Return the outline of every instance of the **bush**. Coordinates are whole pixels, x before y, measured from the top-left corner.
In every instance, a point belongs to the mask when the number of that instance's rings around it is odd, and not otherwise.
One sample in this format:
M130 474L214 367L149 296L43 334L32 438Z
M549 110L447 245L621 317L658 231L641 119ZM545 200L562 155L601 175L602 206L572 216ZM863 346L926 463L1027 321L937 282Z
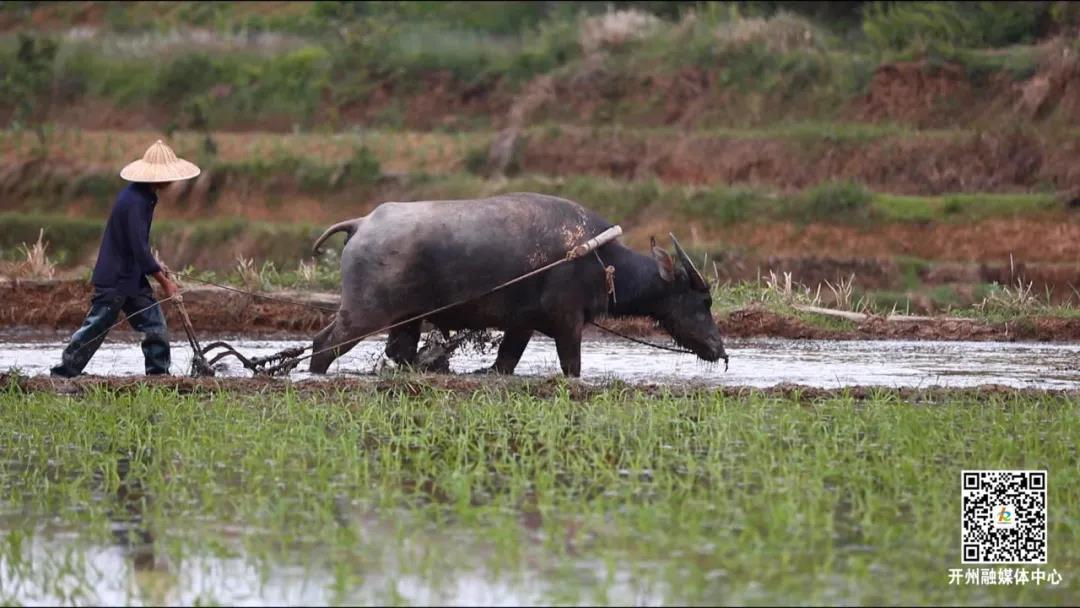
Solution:
M956 47L999 47L1012 44L1033 42L1040 22L1049 15L1050 3L1044 2L874 2L867 5L863 18L863 32L870 43L879 50L892 51L925 50L928 46L941 45Z
M248 161L217 163L207 167L223 179L231 179L243 183L256 184L272 193L291 184L303 192L316 193L336 191L349 186L372 186L382 177L381 166L376 156L366 146L357 146L347 161L336 163L321 163L304 157L281 153L272 154L267 157L257 156Z
M582 49L587 55L602 49L617 49L635 41L644 39L656 32L661 22L658 18L649 13L634 9L609 11L601 15L587 17L582 20L579 39Z
M796 50L813 50L823 48L825 37L823 32L808 20L788 12L782 11L769 18L738 18L720 25L716 31L716 38L723 48L741 48L751 45L759 45L772 53L786 54Z
M351 159L346 163L345 172L351 182L364 185L371 185L376 183L382 176L381 166L376 156L370 149L365 146L359 146L354 149Z
M807 222L838 222L867 221L873 218L872 194L860 184L852 181L823 182L801 195L789 200L791 215L797 219Z
M488 168L489 146L474 146L467 151L463 161L463 166L468 173L478 176L486 176L488 172Z
M44 122L48 120L48 112L51 99L49 91L52 81L52 67L59 45L51 38L39 38L20 33L13 59L5 62L7 71L0 81L0 98L14 102L13 122L20 126L30 126L34 128L41 146L45 145L45 136Z
M680 210L689 219L712 221L720 225L729 225L748 220L752 215L755 205L762 202L763 195L753 190L744 188L732 188L720 186L709 189L697 190L690 193L681 199Z

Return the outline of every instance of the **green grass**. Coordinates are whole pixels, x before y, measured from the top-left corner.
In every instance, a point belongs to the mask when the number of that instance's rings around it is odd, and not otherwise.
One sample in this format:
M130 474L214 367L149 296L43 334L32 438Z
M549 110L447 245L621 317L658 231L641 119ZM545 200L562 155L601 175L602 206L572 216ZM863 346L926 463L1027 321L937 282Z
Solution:
M804 143L814 143L819 141L830 144L851 142L864 143L889 138L917 135L921 137L954 138L969 135L970 131L962 129L916 129L908 125L889 123L864 123L840 121L809 120L771 123L755 127L712 127L696 128L689 132L685 128L675 127L622 126L616 127L596 126L592 132L598 136L614 135L646 138L652 136L676 136L706 139L788 139ZM556 122L531 126L527 131L530 135L541 135L549 133L557 137L559 126Z
M960 194L934 197L902 196L871 192L854 181L825 182L802 192L783 194L760 188L727 185L705 186L665 184L654 178L628 181L596 176L551 177L532 175L519 176L504 182L491 182L471 175L446 175L417 178L411 189L418 199L476 197L502 192L535 191L571 198L616 221L632 220L647 209L665 212L683 218L717 226L726 226L748 221L770 222L775 221L818 222L862 225L930 221L968 221L994 217L1054 211L1060 205L1053 194Z
M1072 604L1080 545L1071 509L1080 499L1074 447L1080 439L1080 402L1065 396L943 394L922 403L882 389L864 401L842 394L805 400L751 392L738 397L707 391L680 396L615 386L583 398L562 380L536 391L516 388L450 391L403 379L381 392L364 389L254 393L232 391L186 394L169 389L99 390L75 397L8 390L0 396L0 501L8 534L0 550L6 565L2 602L19 602L34 584L77 603L94 602L93 581L122 586L129 573L117 569L86 576L81 560L114 542L110 520L151 534L153 556L172 565L161 576L182 580L211 566L197 557L235 558L253 569L240 577L253 584L280 580L280 568L292 566L289 582L328 602L394 602L407 586L430 585L442 601L452 601L456 580L468 575L502 583L530 603L632 603L646 596L662 603L753 604ZM959 475L963 468L1049 469L1049 565L1066 575L1063 586L948 587L948 569L959 567ZM172 593L187 592L182 603L228 601L224 586L188 590L173 583ZM153 602L144 584L134 598ZM151 549L137 544L127 555ZM51 547L51 558L33 549Z
M436 87L451 86L468 95L489 96L501 108L532 79L544 73L564 77L602 65L602 76L593 79L602 106L593 117L595 124L666 124L668 97L643 95L655 77L668 78L691 67L710 72L715 80L704 94L714 97L695 120L698 126L744 128L791 122L826 122L838 119L854 98L866 92L877 65L898 59L925 58L932 63L953 62L964 66L976 85L987 84L998 73L1019 81L1032 75L1042 59L1031 43L1050 23L1064 31L1076 20L1069 9L1051 10L1049 2L994 8L991 3L914 3L913 8L840 9L849 19L809 18L775 15L776 11L819 13L801 5L710 3L638 3L634 8L660 15L655 25L620 43L615 36L602 54L586 57L582 17L607 10L599 3L562 2L555 5L523 3L382 3L354 6L346 2L286 3L250 10L225 3L109 4L100 36L77 40L63 39L52 63L51 86L41 93L57 106L106 100L127 113L167 109L171 126L249 128L254 124L291 124L302 129L340 125L339 108L367 102L378 89L408 102ZM15 4L3 7L9 31L0 35L0 73L40 74L42 69L21 64L16 55L13 33L34 33L85 23L72 8ZM549 108L552 120L580 118L580 106L566 104ZM493 125L487 103L465 119ZM253 45L247 37L285 31L263 47ZM19 94L0 94L0 110L19 103ZM391 104L378 122L385 125L401 118ZM208 32L206 41L189 35L194 27ZM813 39L807 44L796 35L804 30ZM680 19L692 9L695 19ZM850 28L862 18L863 28Z
M263 222L238 219L215 219L201 221L155 220L151 233L151 245L160 248L164 259L177 268L191 264L210 270L234 267L236 260L228 251L239 248L244 255L256 258L259 264L270 261L279 268L294 267L298 261L310 258L310 246L325 227L307 223ZM49 244L48 257L65 266L81 264L96 253L104 226L104 220L18 213L0 213L0 258L11 260L19 258L19 244L36 242L39 229L44 228L44 240ZM238 243L247 243L246 247L236 247Z
M486 180L469 174L429 175L415 174L402 177L393 189L394 200L431 200L473 198L518 191L542 192L574 200L629 229L648 211L716 227L782 221L805 223L855 224L865 226L907 222L970 222L989 218L1052 212L1060 206L1053 194L960 194L937 197L903 196L871 192L853 182L827 182L800 193L780 194L749 187L668 185L654 179L628 181L588 176L557 178L527 175L503 181ZM113 176L95 173L83 175L68 184L55 177L22 184L18 210L0 213L0 257L11 258L19 244L35 242L39 228L45 227L51 255L65 265L77 264L96 248L111 200L121 185ZM369 206L378 202L378 164L363 148L353 160L329 163L286 157L247 163L221 163L213 165L219 187L210 188L209 205L223 192L221 184L266 197L262 204L273 206L291 191L318 195L347 192ZM251 244L242 253L283 266L307 257L307 248L325 226L313 223L261 222L226 218L197 221L156 220L153 235L165 248L178 241L201 248L186 250L207 256L205 249L219 247L235 239ZM68 217L62 214L71 199L91 196L98 219ZM344 214L359 215L369 208L352 205ZM191 258L174 261L181 265L192 262ZM221 263L232 265L231 255Z
M928 197L895 195L880 193L874 195L872 205L883 221L968 221L1003 215L1037 213L1052 211L1060 207L1056 195L1043 193L1000 194L988 193L956 194Z

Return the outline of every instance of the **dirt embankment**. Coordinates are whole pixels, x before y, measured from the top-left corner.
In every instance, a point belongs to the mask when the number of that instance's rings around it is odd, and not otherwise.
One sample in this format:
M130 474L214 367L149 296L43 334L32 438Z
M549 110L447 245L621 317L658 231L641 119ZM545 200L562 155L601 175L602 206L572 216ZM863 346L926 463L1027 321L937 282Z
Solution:
M414 397L435 393L451 393L465 399L472 398L478 393L490 391L503 395L509 393L545 399L565 394L577 402L606 392L610 388L557 377L540 380L506 376L472 376L452 374L415 374L395 378L374 376L363 378L340 377L296 381L280 378L195 378L176 376L154 377L107 377L85 376L74 379L60 379L43 376L26 377L11 373L0 373L0 386L16 386L23 392L71 395L81 395L104 389L126 394L150 387L159 387L185 394L253 393L274 394L286 391L307 396L322 396L359 395L375 393ZM673 396L696 397L721 395L734 399L763 395L805 403L837 398L870 401L891 397L912 403L935 404L948 400L982 402L988 399L1043 399L1055 397L1074 399L1080 397L1080 391L1027 389L993 385L959 389L935 387L919 388L850 387L831 389L794 385L779 385L772 388L676 386L640 384L633 386L636 396L666 398Z
M924 322L895 322L872 318L844 331L813 326L794 316L783 315L756 307L749 307L716 317L722 334L729 338L774 337L798 339L904 339L1036 341L1080 341L1080 318L1067 319L1024 317L1005 323L991 323L942 318ZM333 313L332 297L312 304L323 310L206 287L185 294L185 305L197 331L206 335L253 335L284 334L309 336L329 322ZM92 287L81 281L34 282L0 284L0 328L76 329L82 321L88 308ZM658 338L662 335L651 322L643 319L608 320L604 324L629 335ZM165 304L166 319L176 332L181 325L174 306ZM299 299L303 294L276 294L285 299Z
M1080 168L1075 161L1080 152L1080 140L1050 140L1032 135L979 133L954 137L936 134L888 137L867 141L829 142L825 139L802 141L798 139L709 137L690 133L646 136L632 133L597 133L585 128L565 128L524 138L519 163L524 172L558 175L592 174L624 179L656 177L668 183L753 185L789 191L811 187L825 180L857 180L873 190L915 195L934 195L962 192L1024 192L1036 187L1061 191L1080 190Z
M711 229L699 226L701 241L724 244L724 249L764 252L779 257L829 256L835 259L865 259L910 256L928 260L938 260L991 265L1008 264L1011 257L1015 263L1060 263L1072 266L1073 286L1077 286L1075 265L1080 261L1080 221L1066 217L1036 217L994 218L976 222L901 223L872 226L817 224L801 225L789 222L740 225ZM632 228L631 235L647 238L646 231L663 235L646 221ZM679 225L678 221L666 220L667 225Z

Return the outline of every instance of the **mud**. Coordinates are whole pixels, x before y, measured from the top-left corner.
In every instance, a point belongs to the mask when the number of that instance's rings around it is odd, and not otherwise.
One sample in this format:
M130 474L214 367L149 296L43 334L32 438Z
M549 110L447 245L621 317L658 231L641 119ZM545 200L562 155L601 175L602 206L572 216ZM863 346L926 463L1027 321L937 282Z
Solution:
M25 392L79 395L103 389L124 393L152 387L174 390L180 394L211 394L227 392L278 394L284 392L331 397L346 394L383 394L414 397L439 393L450 393L463 398L471 398L479 391L547 398L566 393L573 400L585 400L616 387L631 387L636 396L657 398L723 395L728 398L744 398L755 395L806 403L841 398L858 402L894 398L917 404L930 405L944 401L967 400L982 402L991 398L1008 399L1059 397L1080 399L1080 390L1051 390L1018 388L990 384L969 388L885 388L878 386L859 386L830 389L787 384L766 388L739 387L661 386L653 384L627 385L623 383L591 384L563 378L527 379L513 377L448 375L416 375L392 377L334 378L328 381L291 381L282 379L258 378L118 377L83 376L77 379L58 380L45 376L30 377L8 372L0 373L0 386L14 387Z
M184 294L184 303L194 326L207 335L246 332L292 334L316 331L329 323L332 313L314 309L308 306L287 304L213 288L194 288ZM25 327L43 329L76 329L82 322L88 309L93 287L84 281L18 281L0 284L0 327ZM175 305L167 303L163 306L168 325L176 328L182 327ZM303 294L283 293L279 297L300 299ZM323 309L332 311L335 307L322 304Z
M1049 318L1025 316L1001 323L956 320L944 317L924 322L888 322L873 318L858 324L850 323L850 329L835 329L812 325L793 315L784 315L762 308L752 306L716 316L722 335L732 338L767 337L798 339L825 339L846 340L889 339L1065 342L1080 341L1080 318ZM248 336L309 337L330 322L336 295L327 293L303 306L211 288L195 288L183 297L195 329L203 336L240 335ZM92 286L82 281L24 281L0 283L0 327L8 330L73 331L80 325L88 309ZM606 320L604 325L636 337L664 338L663 334L647 319ZM168 323L174 328L182 327L175 307L167 303L164 307ZM290 301L311 298L311 294L291 293L275 294ZM600 330L589 328L586 335L601 336Z

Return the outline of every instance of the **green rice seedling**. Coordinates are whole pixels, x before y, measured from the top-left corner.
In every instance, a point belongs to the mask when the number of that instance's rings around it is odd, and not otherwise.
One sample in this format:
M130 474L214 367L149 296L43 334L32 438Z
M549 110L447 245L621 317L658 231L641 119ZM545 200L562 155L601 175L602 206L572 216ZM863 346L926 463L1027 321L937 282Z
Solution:
M179 578L224 572L204 589L177 592L176 604L209 598L236 602L231 585L246 587L265 601L301 602L291 592L313 601L437 603L463 601L459 580L524 603L654 600L658 603L975 603L1068 604L1069 587L948 587L948 568L960 565L956 516L961 468L1047 468L1051 474L1050 509L1066 509L1080 498L1080 479L1070 467L1080 414L1076 398L1057 394L941 392L920 396L887 390L809 394L750 391L739 394L702 389L650 390L616 385L585 390L575 382L531 380L460 390L402 374L365 387L279 385L248 393L237 390L103 389L72 397L7 388L0 396L0 479L5 526L22 532L5 537L4 559L18 566L4 591L13 602L28 601L17 592L33 581L51 590L46 596L91 603L103 581L118 583L125 572L105 572L97 579L83 575L103 546L118 546L130 560L137 549L111 544L119 506L138 504L140 527L154 536L154 552ZM1050 566L1068 572L1080 564L1075 531L1062 516L1050 519ZM32 523L47 520L69 532L58 536ZM137 503L126 502L132 487L143 492ZM58 557L51 563L39 559L48 550Z

